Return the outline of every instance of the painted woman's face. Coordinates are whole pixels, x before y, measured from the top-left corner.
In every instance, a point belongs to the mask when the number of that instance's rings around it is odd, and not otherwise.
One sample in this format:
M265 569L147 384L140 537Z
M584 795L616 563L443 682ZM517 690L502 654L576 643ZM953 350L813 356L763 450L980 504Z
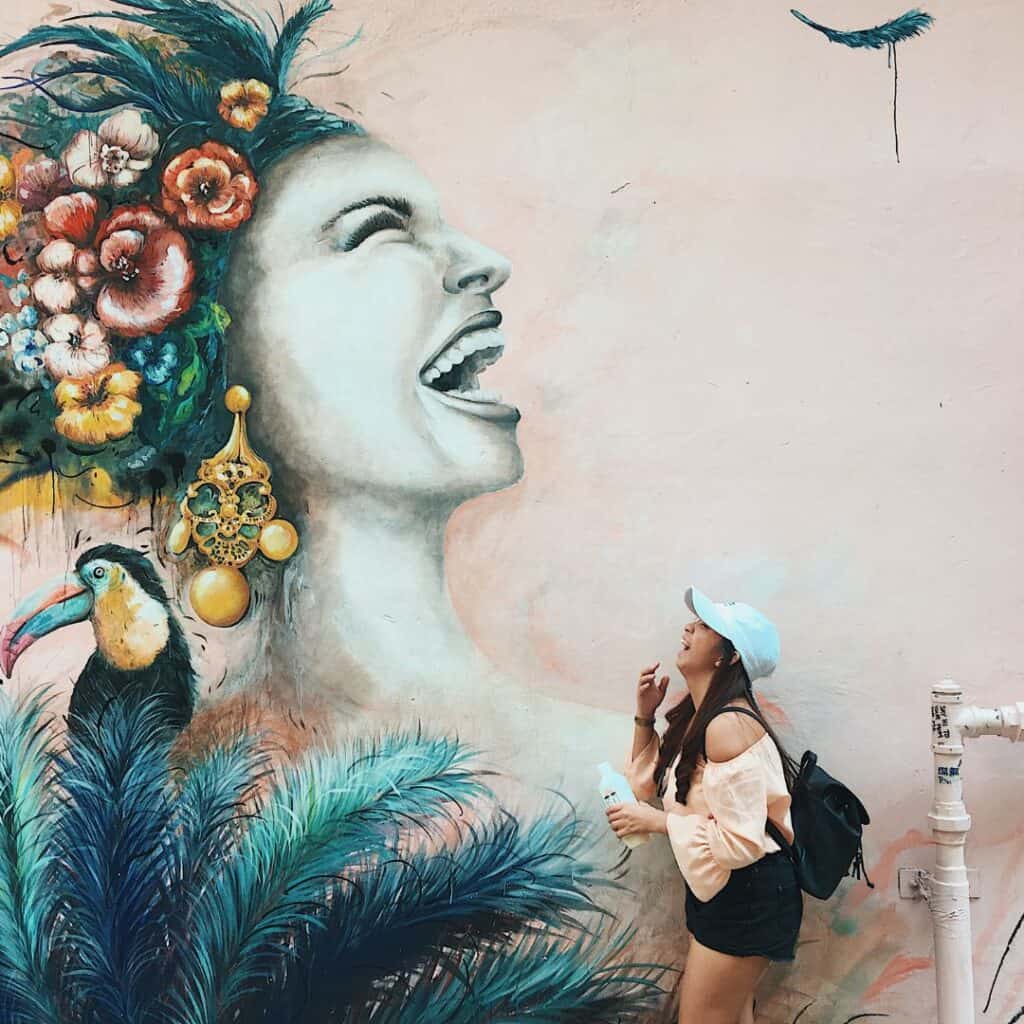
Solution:
M457 501L516 482L523 469L515 432L519 411L488 393L481 372L499 358L505 346L493 295L511 275L508 260L444 223L436 194L414 164L380 142L344 136L315 143L281 161L266 177L256 216L238 236L223 295L233 319L229 344L229 378L252 390L258 442L288 462L288 470L325 483L329 491L360 490L432 494L442 501Z

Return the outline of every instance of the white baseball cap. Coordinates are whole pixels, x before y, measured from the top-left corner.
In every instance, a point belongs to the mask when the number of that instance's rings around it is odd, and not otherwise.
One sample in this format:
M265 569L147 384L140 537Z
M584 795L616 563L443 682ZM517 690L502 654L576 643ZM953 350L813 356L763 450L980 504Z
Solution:
M690 610L700 619L719 634L729 639L736 649L751 681L772 674L776 668L780 653L779 637L775 626L759 611L747 604L732 601L717 603L712 601L696 587L689 586L685 594L685 601Z

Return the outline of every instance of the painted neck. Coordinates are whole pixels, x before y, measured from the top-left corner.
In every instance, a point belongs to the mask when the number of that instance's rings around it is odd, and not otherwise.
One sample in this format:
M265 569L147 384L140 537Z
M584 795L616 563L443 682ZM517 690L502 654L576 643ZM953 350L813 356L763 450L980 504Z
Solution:
M301 695L315 696L336 704L367 707L405 703L451 687L453 674L481 673L490 667L465 633L451 603L445 578L444 536L452 508L426 499L388 498L358 494L313 510L303 526L301 551L286 571L284 609L270 652L286 652L287 662L274 667L276 674L293 678Z

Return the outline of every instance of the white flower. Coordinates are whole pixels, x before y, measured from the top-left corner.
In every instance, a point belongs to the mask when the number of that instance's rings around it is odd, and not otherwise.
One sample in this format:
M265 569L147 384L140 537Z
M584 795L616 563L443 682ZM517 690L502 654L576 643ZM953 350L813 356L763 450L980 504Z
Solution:
M93 189L109 186L124 188L136 183L150 166L159 148L159 137L151 127L143 123L140 113L133 109L125 109L105 120L96 131L80 130L72 139L62 157L73 182L80 187Z
M55 380L61 380L67 377L77 378L90 376L108 366L112 358L112 350L107 341L107 332L96 320L72 314L61 314L44 321L42 328L49 341L43 353L46 369Z

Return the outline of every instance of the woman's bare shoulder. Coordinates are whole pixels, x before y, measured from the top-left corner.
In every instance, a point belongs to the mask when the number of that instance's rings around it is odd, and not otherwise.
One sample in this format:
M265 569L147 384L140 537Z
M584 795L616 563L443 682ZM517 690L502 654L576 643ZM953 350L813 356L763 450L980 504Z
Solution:
M705 745L709 762L726 762L738 757L757 743L766 735L766 731L762 725L747 715L739 713L724 713L716 716L708 725L706 731ZM744 705L730 705L740 707Z

